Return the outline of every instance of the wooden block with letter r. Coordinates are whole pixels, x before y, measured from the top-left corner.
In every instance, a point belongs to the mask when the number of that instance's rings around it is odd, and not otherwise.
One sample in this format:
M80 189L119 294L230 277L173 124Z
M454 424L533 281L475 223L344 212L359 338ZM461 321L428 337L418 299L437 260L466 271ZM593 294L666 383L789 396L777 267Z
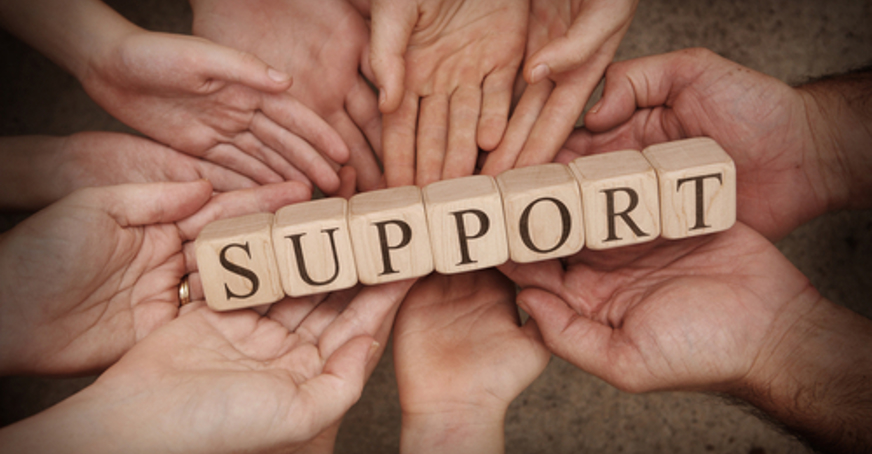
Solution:
M195 242L197 262L206 300L210 308L220 311L236 309L276 302L285 296L281 284L272 243L271 231L274 215L270 213L259 213L240 217L215 221L203 228Z
M657 177L655 171L639 151L633 150L618 151L581 157L573 161L570 166L581 187L587 247L593 250L600 250L646 242L656 239L660 234L660 219Z
M497 181L502 195L506 220L509 249L512 260L517 263L528 263L575 254L583 247L585 234L582 219L583 215L579 187L566 165L553 163L509 170L498 176Z
M500 265L508 260L508 249L502 203L499 190L493 177L482 175L466 177L436 182L428 185L422 190L429 228L434 266L437 271L444 274L450 274Z
M732 158L711 138L695 138L653 145L643 150L643 154L657 172L659 183L662 234L665 238L676 239L712 233L728 229L736 222L736 170Z
M327 198L286 206L276 212L272 233L274 246L283 288L286 294L296 297L345 289L356 285L358 277L351 243L347 219L347 200L340 198Z
M355 195L349 201L348 221L359 279L362 283L370 285L423 276L433 271L433 264L426 218L420 189L414 185L368 192Z

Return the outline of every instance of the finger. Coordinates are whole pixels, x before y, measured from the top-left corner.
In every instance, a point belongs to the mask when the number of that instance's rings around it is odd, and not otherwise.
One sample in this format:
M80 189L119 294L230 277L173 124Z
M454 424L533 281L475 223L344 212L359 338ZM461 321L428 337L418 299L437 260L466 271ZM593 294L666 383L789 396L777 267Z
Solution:
M251 155L230 144L219 144L209 149L203 154L203 158L218 165L239 173L248 177L260 184L265 184L278 183L283 181L283 177L264 163Z
M238 173L223 167L204 160L190 158L195 160L194 164L200 177L210 181L214 191L223 192L227 192L240 189L251 188L258 186L258 183Z
M448 179L471 175L474 171L478 150L476 138L476 132L481 111L482 93L480 87L461 86L452 94L450 104L450 114L448 134L448 143L442 175L442 179Z
M623 37L634 15L638 0L622 0L618 1L589 1L584 3L564 36L554 39L533 54L524 65L524 78L531 84L537 83L545 78L578 68L586 62L604 46L606 42L618 35L619 40Z
M378 109L377 96L363 78L358 77L355 85L349 93L344 104L351 119L365 135L371 147L379 158L382 158L382 122L381 113Z
M399 108L405 97L404 92L405 66L404 57L410 36L418 19L417 6L416 2L396 0L373 1L372 10L370 52L370 63L375 82L379 91L379 109L386 114L391 113Z
M73 196L83 201L79 203L102 209L122 227L147 225L174 222L192 215L207 203L212 192L212 185L206 179L187 183L165 183L131 184L78 190Z
M420 117L418 122L417 155L415 183L423 187L428 184L441 179L446 150L448 145L449 99L446 95L434 94L420 99Z
M305 140L320 153L339 163L345 163L349 157L349 151L341 136L321 117L298 100L287 94L265 96L262 108L263 113L278 125Z
M482 88L481 116L479 120L477 134L478 146L487 151L492 151L499 145L508 124L508 118L512 100L513 88L516 75L515 70L503 70L492 73L485 79Z
M495 176L514 167L516 160L524 145L553 89L553 83L549 81L544 81L538 84L528 86L524 91L518 104L513 113L503 138L496 150L488 154L481 171L481 174Z
M540 262L524 264L517 263L510 261L496 268L522 289L529 287L535 287L543 289L559 295L564 284L564 271L560 260L555 259Z
M267 146L252 133L247 132L234 137L234 144L247 154L262 162L281 175L281 179L275 183L286 181L298 181L312 187L312 182L305 174L295 167L283 156L277 151Z
M356 171L357 179L361 186L361 191L374 190L379 183L381 176L381 171L372 149L366 139L358 128L344 112L340 112L331 118L333 126L345 139L351 151L350 157L346 164L346 167L353 167Z
M292 84L291 76L270 66L252 54L216 44L204 39L194 38L201 41L202 45L197 49L196 58L190 61L204 65L202 75L208 79L218 79L242 84L257 90L272 93L278 93L288 90Z
M400 107L394 112L383 116L383 163L386 183L388 187L411 185L415 184L415 144L416 136L415 131L418 113L418 97L411 92L407 92Z
M356 193L357 179L356 177L357 173L353 167L345 166L339 169L338 175L340 179L340 184L339 188L334 196L348 199Z
M253 133L269 147L278 151L295 167L324 192L331 193L338 188L339 180L335 170L325 158L305 140L283 128L259 112L254 118L250 126Z

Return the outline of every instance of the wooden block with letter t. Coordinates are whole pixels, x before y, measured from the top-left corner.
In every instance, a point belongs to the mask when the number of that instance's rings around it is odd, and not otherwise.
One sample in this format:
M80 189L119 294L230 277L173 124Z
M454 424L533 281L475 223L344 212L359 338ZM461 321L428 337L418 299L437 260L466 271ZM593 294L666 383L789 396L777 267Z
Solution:
M561 164L553 163L509 170L496 177L502 195L507 227L508 241L511 259L517 263L527 263L571 255L579 251L584 245L584 227L582 221L583 216L579 186L567 167Z
M423 190L423 196L426 209L435 269L444 274L450 274L500 265L508 260L508 249L501 197L494 178L486 175L476 175L460 178L436 182L426 186Z
M215 221L207 225L200 233L195 242L197 262L206 300L210 308L220 311L235 309L276 302L285 296L281 284L272 243L271 231L274 215L270 213L259 213L240 217Z
M282 285L286 294L296 297L339 290L351 287L357 284L357 274L347 220L347 200L340 198L327 198L304 203L295 204L284 207L276 213L272 234Z
M349 200L348 220L359 279L362 283L370 285L423 276L433 271L433 264L426 218L420 189L414 186L406 186L397 188L386 189L357 194Z
M625 150L576 158L570 166L581 187L587 247L593 250L600 250L646 242L656 239L660 234L660 218L657 177L653 168L640 152L635 150Z
M643 153L656 171L659 178L662 234L665 238L676 239L711 233L728 229L736 222L736 171L732 158L711 138L695 138L653 145L645 149Z

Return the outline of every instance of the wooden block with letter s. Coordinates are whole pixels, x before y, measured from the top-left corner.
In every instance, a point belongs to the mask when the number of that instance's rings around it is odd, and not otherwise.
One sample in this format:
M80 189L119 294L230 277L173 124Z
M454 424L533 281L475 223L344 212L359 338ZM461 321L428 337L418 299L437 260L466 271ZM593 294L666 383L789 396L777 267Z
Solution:
M215 221L207 225L200 233L195 242L195 248L198 266L205 297L210 307L215 310L222 311L254 306L276 302L285 296L282 287L272 243L271 231L274 217L273 213L259 213L240 217Z

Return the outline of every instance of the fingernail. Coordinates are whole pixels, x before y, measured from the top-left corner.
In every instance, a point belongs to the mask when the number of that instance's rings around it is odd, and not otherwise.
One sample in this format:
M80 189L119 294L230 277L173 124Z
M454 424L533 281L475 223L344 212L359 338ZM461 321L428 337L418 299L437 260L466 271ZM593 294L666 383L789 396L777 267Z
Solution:
M287 82L290 78L290 75L272 68L268 68L267 73L270 78L276 82L283 83Z
M540 64L534 68L531 74L531 83L534 84L544 79L549 76L550 70L548 66L544 64Z
M367 354L366 361L366 363L369 363L373 358L379 349L380 345L380 343L374 340Z
M386 98L387 96L385 91L383 88L379 88L379 107L384 106L387 100Z
M589 112L591 114L597 114L600 109L601 108L603 103L603 99L602 98L596 102Z

